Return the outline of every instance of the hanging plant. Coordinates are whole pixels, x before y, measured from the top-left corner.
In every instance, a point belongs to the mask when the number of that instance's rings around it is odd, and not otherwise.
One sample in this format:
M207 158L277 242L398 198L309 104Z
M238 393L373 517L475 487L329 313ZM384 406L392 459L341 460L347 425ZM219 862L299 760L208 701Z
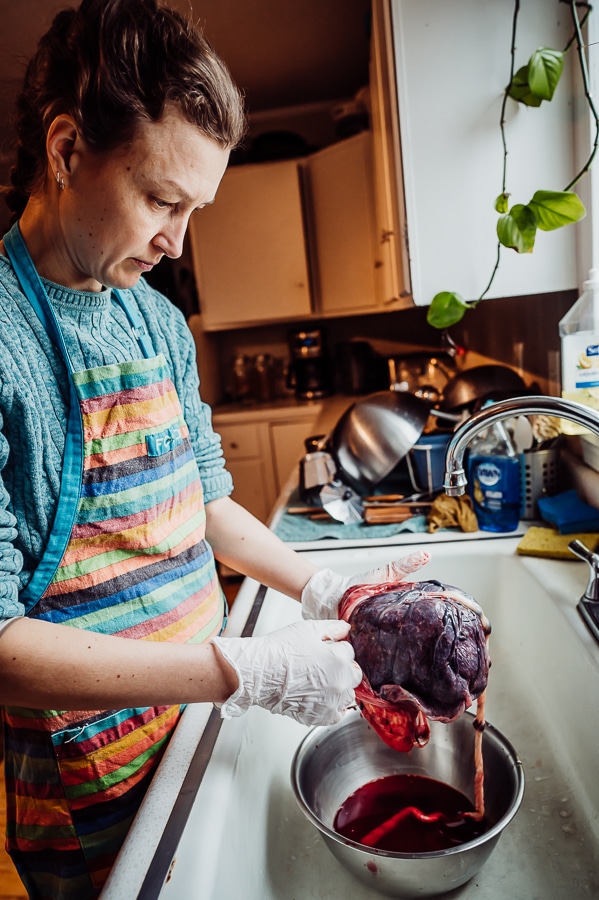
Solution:
M512 26L510 79L503 95L500 119L500 127L503 145L503 176L501 192L495 201L495 209L499 214L496 229L498 239L496 260L489 282L476 301L465 301L457 292L443 291L435 295L428 309L427 322L434 327L444 329L459 322L468 310L475 308L489 291L499 267L502 246L520 253L533 253L538 230L551 231L578 222L586 213L584 205L572 188L590 168L599 144L599 118L591 96L581 30L592 9L588 3L578 3L574 0L559 0L570 5L574 33L563 51L542 47L533 53L526 65L514 72L517 24L521 0L515 0ZM537 190L527 204L520 203L510 206L510 195L507 191L507 145L505 131L505 112L509 98L528 107L538 107L544 102L551 102L563 71L565 54L575 42L586 99L595 123L595 138L590 156L580 171L562 191ZM584 18L579 21L577 5L585 8Z

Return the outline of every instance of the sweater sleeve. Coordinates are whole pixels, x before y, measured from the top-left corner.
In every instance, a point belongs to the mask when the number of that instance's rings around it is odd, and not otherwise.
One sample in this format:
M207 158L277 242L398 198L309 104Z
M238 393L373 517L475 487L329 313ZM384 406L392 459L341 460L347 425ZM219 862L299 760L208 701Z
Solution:
M0 431L0 631L9 621L24 615L24 607L19 601L19 576L23 563L22 554L13 546L13 542L17 536L16 523L16 518L9 510L9 496L1 479L1 473L8 457L9 447L4 434ZM4 423L0 415L0 429Z

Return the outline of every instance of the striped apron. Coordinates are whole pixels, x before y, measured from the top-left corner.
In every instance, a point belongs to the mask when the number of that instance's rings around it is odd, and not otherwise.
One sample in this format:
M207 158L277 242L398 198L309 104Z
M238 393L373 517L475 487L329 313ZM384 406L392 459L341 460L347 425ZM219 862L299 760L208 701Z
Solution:
M150 641L201 642L220 632L226 619L224 598L217 580L213 555L205 537L205 514L199 473L178 398L162 355L155 356L146 330L137 310L116 292L142 348L143 359L73 372L58 323L16 224L3 240L24 291L68 366L71 398L60 495L53 529L44 554L21 598L29 617L107 634ZM7 848L32 898L83 900L98 895L182 712L181 706L71 712L7 707L3 708L7 805Z

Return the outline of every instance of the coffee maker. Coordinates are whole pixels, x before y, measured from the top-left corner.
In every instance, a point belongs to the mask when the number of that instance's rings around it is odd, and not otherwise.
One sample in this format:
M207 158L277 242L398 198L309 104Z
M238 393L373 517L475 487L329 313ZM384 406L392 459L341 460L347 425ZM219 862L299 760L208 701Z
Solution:
M325 351L322 331L318 329L294 331L290 336L290 346L291 358L289 371L290 375L290 387L294 387L295 395L298 399L317 399L330 395L330 374L328 361Z

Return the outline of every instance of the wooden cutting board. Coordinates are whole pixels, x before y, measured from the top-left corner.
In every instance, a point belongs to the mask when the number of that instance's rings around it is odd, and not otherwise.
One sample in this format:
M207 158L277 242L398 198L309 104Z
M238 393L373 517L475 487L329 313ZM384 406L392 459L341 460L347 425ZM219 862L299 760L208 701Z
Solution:
M366 524L387 524L400 523L414 516L421 515L426 515L430 510L431 504L407 504L395 503L387 505L380 504L364 507L364 520Z

